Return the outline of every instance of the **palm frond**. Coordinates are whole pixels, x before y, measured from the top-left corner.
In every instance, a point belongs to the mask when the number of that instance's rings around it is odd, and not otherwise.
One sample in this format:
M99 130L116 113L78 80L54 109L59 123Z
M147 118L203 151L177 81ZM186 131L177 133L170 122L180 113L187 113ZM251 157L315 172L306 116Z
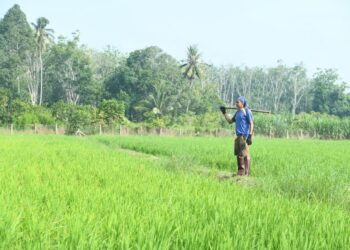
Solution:
M182 68L188 65L188 63L185 63L181 65L178 67Z
M201 74L199 69L197 65L195 65L194 68L194 72L196 76L200 79L201 79Z
M188 66L183 75L186 77L189 77L188 72L189 74L189 71L193 68L190 66ZM191 76L190 75L190 77L191 77Z

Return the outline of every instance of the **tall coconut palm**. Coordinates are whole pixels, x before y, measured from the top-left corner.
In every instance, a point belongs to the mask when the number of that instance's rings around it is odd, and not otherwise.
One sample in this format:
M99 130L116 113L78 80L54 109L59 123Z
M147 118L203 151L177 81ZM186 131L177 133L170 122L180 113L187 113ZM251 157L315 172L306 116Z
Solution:
M41 18L38 18L36 23L32 23L33 28L34 26L36 40L38 49L39 60L40 66L40 92L39 105L43 104L42 103L43 85L43 62L42 57L43 53L47 47L48 42L52 40L54 31L45 27L49 24L49 20L44 17L39 17Z
M180 68L184 68L183 77L187 78L188 79L190 84L189 85L190 89L192 89L193 83L193 82L196 78L201 79L201 75L199 67L200 65L200 61L201 55L198 50L198 48L196 45L192 45L188 47L187 52L187 58L181 66L180 64ZM191 98L189 98L186 109L186 114L189 110L189 109L191 102Z
M180 66L180 68L185 68L183 75L185 77L189 80L190 84L190 88L192 88L193 82L197 76L198 79L201 79L201 75L199 67L200 63L201 54L200 54L196 45L192 45L188 47L187 52L187 60L186 58L185 63Z

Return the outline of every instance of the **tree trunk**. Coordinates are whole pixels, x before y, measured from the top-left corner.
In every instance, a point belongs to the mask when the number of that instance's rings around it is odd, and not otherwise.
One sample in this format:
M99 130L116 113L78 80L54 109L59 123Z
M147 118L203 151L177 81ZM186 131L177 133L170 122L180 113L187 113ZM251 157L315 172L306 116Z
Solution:
M29 56L31 55L27 56L27 68L25 76L25 81L27 82L28 86L28 90L30 97L31 103L32 105L36 105L38 101L39 93L39 75L38 77L39 71L39 66L38 59L34 56Z
M189 111L189 107L191 103L191 96L187 104L186 109L186 113L190 112ZM190 79L190 90L192 90L193 80L194 79Z
M295 117L296 109L296 96L294 95L292 106L292 117L294 118Z
M17 76L17 90L19 96L20 94L20 85L19 76Z
M192 100L189 100L187 105L186 108L186 113L190 112L189 111L189 108L191 101Z
M39 106L43 105L42 104L42 100L43 86L43 67L42 56L42 52L40 49L39 53L40 67L40 93Z
M294 119L296 110L297 102L297 97L296 88L296 84L294 81L293 90L294 90L293 93L292 109L292 116Z

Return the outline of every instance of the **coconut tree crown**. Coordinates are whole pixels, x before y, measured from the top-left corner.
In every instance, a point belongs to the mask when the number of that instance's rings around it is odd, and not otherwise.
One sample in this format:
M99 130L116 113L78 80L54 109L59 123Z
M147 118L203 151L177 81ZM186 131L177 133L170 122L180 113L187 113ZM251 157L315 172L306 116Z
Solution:
M201 54L198 49L197 45L192 45L188 47L187 52L187 58L184 63L179 67L181 68L185 68L183 75L185 77L190 81L190 86L192 86L192 83L195 78L201 79L201 73L199 68L201 56Z
M44 50L49 41L53 40L53 33L54 33L53 29L50 29L46 28L49 23L49 20L44 17L39 17L41 18L38 18L36 23L32 23L33 28L34 26L36 40L39 48L41 51Z

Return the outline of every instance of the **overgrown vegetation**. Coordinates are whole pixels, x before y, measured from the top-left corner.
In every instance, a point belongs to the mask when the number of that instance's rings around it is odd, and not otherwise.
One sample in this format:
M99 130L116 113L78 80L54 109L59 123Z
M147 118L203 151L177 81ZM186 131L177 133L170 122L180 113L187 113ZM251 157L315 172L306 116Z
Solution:
M0 126L12 123L16 125L38 123L47 124L64 123L69 134L83 126L98 123L104 126L111 126L118 123L145 123L149 126L158 127L172 127L181 126L196 127L196 130L216 128L224 126L217 108L222 104L233 105L238 95L244 95L249 101L249 107L272 110L276 114L289 114L284 116L279 115L274 118L256 118L261 125L260 132L282 136L297 128L312 131L324 138L348 138L347 122L336 117L348 117L350 113L350 97L346 90L347 84L341 81L336 71L332 69L321 69L309 78L305 68L301 63L291 67L279 61L275 67L266 68L258 67L215 66L206 64L203 60L198 47L194 45L189 46L185 60L180 62L156 46L152 46L125 54L110 46L103 51L96 51L80 44L78 31L73 34L71 39L59 36L55 38L48 19L41 17L33 24L29 25L25 15L18 5L14 5L0 21ZM66 114L57 114L58 107L62 107ZM295 118L300 120L301 125L290 121ZM320 113L310 116L302 113ZM271 124L278 127L273 127L271 132ZM313 122L307 122L310 117ZM337 128L330 132L333 127Z

